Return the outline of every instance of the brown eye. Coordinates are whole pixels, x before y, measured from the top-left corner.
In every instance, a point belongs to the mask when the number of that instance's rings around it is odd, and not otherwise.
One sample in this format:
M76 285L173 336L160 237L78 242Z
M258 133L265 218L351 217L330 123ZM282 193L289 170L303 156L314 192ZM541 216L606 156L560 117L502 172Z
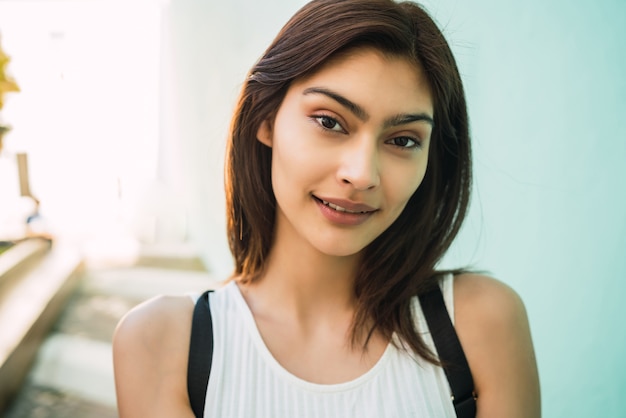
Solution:
M321 117L320 120L321 125L327 129L331 129L331 130L336 127L338 123L336 121L329 117Z
M340 132L346 132L337 120L329 116L320 115L322 116L313 116L312 118L324 129L329 131Z
M410 149L417 148L421 147L421 143L416 139L409 137L402 136L400 137L396 137L389 140L386 142L399 148L406 149Z
M395 145L403 147L405 147L409 144L410 140L407 138L405 137L395 138Z

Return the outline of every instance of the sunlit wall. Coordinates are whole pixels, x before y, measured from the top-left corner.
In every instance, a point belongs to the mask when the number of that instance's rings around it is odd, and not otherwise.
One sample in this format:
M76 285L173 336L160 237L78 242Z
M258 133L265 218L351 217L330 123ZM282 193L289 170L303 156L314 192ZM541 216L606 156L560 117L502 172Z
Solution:
M160 175L175 189L182 193L191 213L189 233L192 240L202 248L205 260L215 274L224 277L231 272L232 263L226 239L223 179L225 139L240 86L247 72L273 38L280 27L303 3L302 1L263 1L239 0L226 3L189 0L174 0L164 9L163 42L162 117L161 121L162 143L160 150Z
M11 59L9 69L22 89L21 93L8 95L2 118L14 128L7 136L5 151L0 162L4 167L12 164L15 153L28 153L31 191L41 202L41 212L48 221L48 227L56 236L75 241L83 241L108 232L133 216L128 198L156 180L159 124L160 31L161 3L154 0L102 1L28 1L0 0L0 34L3 47ZM17 180L4 177L0 185L12 185Z

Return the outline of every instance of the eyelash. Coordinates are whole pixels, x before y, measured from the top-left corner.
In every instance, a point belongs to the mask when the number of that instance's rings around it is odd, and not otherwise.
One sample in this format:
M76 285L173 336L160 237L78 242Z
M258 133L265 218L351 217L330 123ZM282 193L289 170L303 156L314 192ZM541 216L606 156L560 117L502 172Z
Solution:
M333 117L328 115L322 114L312 116L311 119L315 121L318 127L323 130L329 132L335 132L346 133L346 132L342 125ZM417 138L415 138L408 136L398 136L385 141L385 143L389 143L394 146L403 151L408 151L420 148L422 147L421 141ZM407 146L398 145L393 142L399 139L405 139L409 141L413 142L413 145ZM329 128L323 125L322 120L330 121L335 124L335 127L339 127L342 131L337 131L332 128Z

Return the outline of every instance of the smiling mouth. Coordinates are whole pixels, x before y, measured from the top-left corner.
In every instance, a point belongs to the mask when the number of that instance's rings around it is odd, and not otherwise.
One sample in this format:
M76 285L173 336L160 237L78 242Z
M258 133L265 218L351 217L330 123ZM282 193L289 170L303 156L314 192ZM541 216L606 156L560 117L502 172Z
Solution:
M351 214L369 214L373 212L375 211L354 211L347 209L343 207L330 202L326 201L315 196L313 196L317 201L330 208L338 212L341 212Z

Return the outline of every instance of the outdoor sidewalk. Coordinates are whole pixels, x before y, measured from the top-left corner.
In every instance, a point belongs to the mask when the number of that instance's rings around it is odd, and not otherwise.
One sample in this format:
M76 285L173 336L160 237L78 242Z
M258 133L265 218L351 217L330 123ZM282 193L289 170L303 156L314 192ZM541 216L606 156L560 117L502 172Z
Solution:
M218 283L204 270L197 258L169 254L164 257L153 254L143 258L136 264L124 266L96 266L88 264L80 284L39 351L37 358L24 386L7 411L5 418L108 418L117 417L111 353L111 338L117 322L131 308L141 302L159 294L182 294L201 291Z

